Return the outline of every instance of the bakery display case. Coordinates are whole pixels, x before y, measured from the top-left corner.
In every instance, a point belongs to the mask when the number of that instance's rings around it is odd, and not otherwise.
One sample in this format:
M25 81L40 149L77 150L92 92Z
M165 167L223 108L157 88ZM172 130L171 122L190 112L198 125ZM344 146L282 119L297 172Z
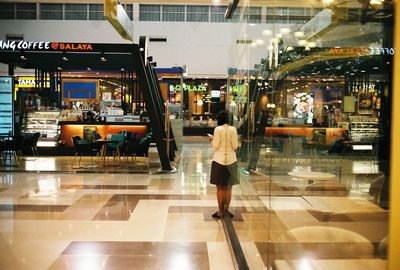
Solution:
M38 111L28 112L24 118L24 121L22 125L21 132L24 133L31 133L40 132L41 134L40 138L38 142L38 146L46 146L50 147L52 146L56 146L58 142L60 132L60 128L58 123L59 121L60 111L56 110L51 111Z

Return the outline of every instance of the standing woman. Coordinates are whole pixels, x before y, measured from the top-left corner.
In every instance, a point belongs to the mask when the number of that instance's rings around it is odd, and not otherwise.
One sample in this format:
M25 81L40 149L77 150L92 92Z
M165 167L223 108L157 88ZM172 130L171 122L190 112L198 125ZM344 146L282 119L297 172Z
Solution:
M214 151L213 159L211 167L210 183L216 185L217 191L218 211L211 216L214 218L221 218L223 213L224 209L228 210L230 204L232 193L231 195L232 185L239 184L239 181L237 171L237 159L235 150L238 148L238 136L236 128L228 124L229 114L227 111L221 111L217 117L217 126L214 130L214 134L212 138L211 145ZM230 218L234 216L228 211Z

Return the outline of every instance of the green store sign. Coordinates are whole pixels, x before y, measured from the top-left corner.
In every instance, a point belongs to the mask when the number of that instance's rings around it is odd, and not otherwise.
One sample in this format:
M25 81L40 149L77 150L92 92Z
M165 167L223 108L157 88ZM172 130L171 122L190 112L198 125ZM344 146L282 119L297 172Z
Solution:
M169 90L172 92L181 92L183 88L183 91L194 92L207 92L207 86L203 84L199 84L201 85L183 85L183 87L180 86L182 85L169 85Z
M229 92L233 92L236 93L241 94L243 90L243 85L233 85L229 86Z

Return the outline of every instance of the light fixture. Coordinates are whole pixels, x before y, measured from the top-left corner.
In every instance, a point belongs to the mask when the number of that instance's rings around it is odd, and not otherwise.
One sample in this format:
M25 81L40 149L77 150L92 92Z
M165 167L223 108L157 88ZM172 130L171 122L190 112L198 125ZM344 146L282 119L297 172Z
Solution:
M64 52L62 58L63 61L69 61L69 59L66 52Z
M27 60L27 56L25 52L22 52L20 56L20 59L25 60Z
M317 46L316 42L308 42L307 46L310 48L315 48Z
M322 0L322 3L323 7L329 9L333 6L334 0Z
M369 2L372 8L377 9L381 7L384 1L385 0L370 0Z
M300 38L304 37L304 32L300 31L296 31L298 32L294 32L294 35L296 38Z
M272 31L270 30L266 30L268 29L262 31L262 33L263 36L271 36L272 35Z
M89 71L93 70L89 67L85 68Z
M103 62L109 61L106 59L108 58L106 58L104 53L102 52L100 56L100 60Z
M280 31L282 34L289 34L290 33L290 29L285 27L283 28L281 28Z
M300 40L296 43L300 46L305 46L307 43L307 41L305 40Z

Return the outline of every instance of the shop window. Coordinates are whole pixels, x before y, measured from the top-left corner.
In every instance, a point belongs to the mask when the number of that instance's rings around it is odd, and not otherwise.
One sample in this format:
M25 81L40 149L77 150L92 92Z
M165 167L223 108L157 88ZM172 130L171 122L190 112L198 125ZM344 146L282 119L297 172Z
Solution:
M15 19L15 4L11 3L0 3L0 19Z
M267 23L278 23L276 24L284 23L288 23L289 12L289 8L283 7L278 7L274 8L267 8Z
M131 21L132 20L133 22L133 5L131 4L126 4L125 3L124 8L127 14Z
M161 19L161 6L159 5L139 5L139 20L142 21L160 21Z
M104 20L104 17L103 4L89 4L89 20Z
M232 17L231 22L238 22L257 23L261 23L261 17L262 19L261 11L261 7L238 7Z
M236 10L232 16L232 18L228 21L233 22L240 22L240 17L242 16L243 8L244 7L237 7Z
M226 22L225 17L225 12L227 8L227 6L211 6L210 9L210 21L213 22Z
M61 4L49 4L41 3L40 6L40 19L45 20L62 20L63 18L63 5Z
M187 19L185 20L192 22L208 22L209 20L209 6L187 6Z
M181 21L185 21L185 6L179 5L163 5L162 8L162 21L176 21L174 22Z
M65 20L87 20L87 5L85 4L65 4Z
M248 7L250 8L246 8L244 12L244 21L248 22L249 23L261 23L261 7Z
M36 3L17 3L16 6L16 18L19 19L33 19L33 20L37 19L36 7Z

